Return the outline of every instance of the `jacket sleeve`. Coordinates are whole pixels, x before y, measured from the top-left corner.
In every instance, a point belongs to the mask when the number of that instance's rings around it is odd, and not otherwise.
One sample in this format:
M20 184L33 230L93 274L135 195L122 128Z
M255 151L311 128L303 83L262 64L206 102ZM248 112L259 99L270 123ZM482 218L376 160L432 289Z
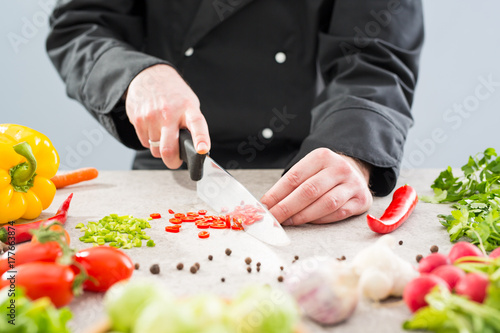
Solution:
M130 148L141 149L141 145L126 115L124 104L121 99L133 78L144 69L154 65L169 62L140 52L144 39L144 25L141 5L142 1L124 0L67 0L58 2L50 19L51 29L46 44L48 55L65 83L68 96L78 101L114 136Z
M417 78L418 62L424 35L422 5L420 0L337 0L334 5L330 23L327 32L319 32L318 60L321 73L325 84L325 88L312 112L311 134L305 139L298 154L290 163L289 167L316 148L325 147L371 164L370 186L375 195L388 195L395 186L403 153L403 148L407 133L413 122L410 110Z

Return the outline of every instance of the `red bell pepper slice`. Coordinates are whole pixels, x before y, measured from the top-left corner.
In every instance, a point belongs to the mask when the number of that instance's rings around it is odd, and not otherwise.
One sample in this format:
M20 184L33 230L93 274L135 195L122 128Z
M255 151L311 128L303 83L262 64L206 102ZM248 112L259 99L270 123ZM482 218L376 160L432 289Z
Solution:
M368 226L375 232L383 234L390 233L396 229L410 216L418 202L418 197L414 188L408 185L404 185L394 192L392 201L380 219L378 219L368 214L367 217Z

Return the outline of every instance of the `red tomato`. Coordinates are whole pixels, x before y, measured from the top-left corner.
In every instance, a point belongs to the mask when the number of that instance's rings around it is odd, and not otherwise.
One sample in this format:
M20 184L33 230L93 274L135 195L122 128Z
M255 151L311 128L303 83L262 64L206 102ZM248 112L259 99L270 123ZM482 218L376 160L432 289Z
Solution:
M209 237L210 235L210 233L206 231L203 231L198 234L199 238L204 239Z
M37 242L25 243L16 246L15 254L13 257L15 258L15 262L12 263L16 268L21 265L30 262L38 261L51 262L55 262L57 258L61 256L62 252L59 244L55 241L51 241L43 244ZM8 252L4 253L0 259L0 276L5 272L11 268L8 262Z
M76 255L75 261L84 267L88 274L91 278L84 282L84 289L90 291L103 292L110 288L112 285L119 281L129 279L134 271L134 265L130 257L121 250L108 246L98 246L79 251Z
M63 232L64 234L65 235L61 237L69 246L70 242L70 237L68 233L64 228L64 227L58 224L54 224L49 227L49 230L57 232ZM38 243L37 237L35 236L33 236L31 242L36 243Z
M18 272L15 276L15 283L16 287L24 287L26 294L30 299L35 300L42 297L49 297L52 302L56 307L60 307L69 304L73 298L73 285L75 274L72 269L68 266L61 265L53 262L30 262L15 268ZM10 278L12 274L4 273L0 280L0 289L11 284Z

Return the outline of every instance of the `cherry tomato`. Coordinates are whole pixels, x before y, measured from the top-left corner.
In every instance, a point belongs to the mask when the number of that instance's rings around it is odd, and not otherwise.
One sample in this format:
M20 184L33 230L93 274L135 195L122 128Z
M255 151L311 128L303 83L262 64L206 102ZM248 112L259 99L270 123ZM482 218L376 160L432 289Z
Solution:
M179 233L180 227L181 226L175 225L173 226L166 226L165 229L166 232L177 233Z
M182 224L183 221L179 218L170 218L169 221L170 222L174 224Z
M83 266L91 278L84 282L83 286L85 290L97 292L104 292L109 289L112 285L119 281L125 280L130 278L134 270L134 265L130 257L121 250L108 246L98 246L78 251L74 260Z
M73 298L74 292L74 282L75 274L70 266L61 265L53 262L32 262L16 267L17 273L15 276L15 281L16 287L24 287L27 297L33 300L43 297L49 297L52 302L56 307L60 307L69 304ZM11 284L10 280L11 274L7 272L2 275L0 282L0 289Z
M69 245L70 243L70 238L69 233L65 230L63 226L58 224L54 224L49 227L49 230L57 232L63 232L65 235L60 237ZM37 237L35 236L33 236L31 242L36 243L38 243Z
M199 210L198 213L200 215L206 215L207 211L208 210Z
M14 256L10 255L11 259L15 257L15 262L12 263L15 268L25 263L37 261L54 262L61 256L62 252L59 243L52 241L42 244L37 242L25 243L16 246L15 254ZM9 262L9 253L7 252L0 257L0 277L5 272L11 269Z
M161 218L161 214L157 213L154 213L150 214L150 217L154 219L158 219Z
M201 231L203 232L199 232L198 237L202 239L208 238L210 235L210 233L206 231Z
M168 210L169 214L175 214L175 212L171 209Z

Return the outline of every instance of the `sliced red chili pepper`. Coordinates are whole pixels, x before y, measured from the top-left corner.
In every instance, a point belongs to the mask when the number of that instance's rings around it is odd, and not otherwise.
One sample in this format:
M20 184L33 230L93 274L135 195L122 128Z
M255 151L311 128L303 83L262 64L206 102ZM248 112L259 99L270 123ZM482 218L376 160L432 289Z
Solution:
M391 232L399 227L410 215L414 209L418 201L418 197L415 189L408 185L404 185L396 190L393 195L392 201L380 219L375 218L368 214L367 217L368 226L375 232L383 234Z
M226 224L226 228L231 228L231 219L230 215L226 215L225 220Z
M199 216L200 215L206 215L207 211L208 210L202 210L204 209L198 211Z
M171 209L168 210L169 214L175 214L175 212Z
M244 220L243 223L245 225L253 225L251 224L255 223L255 219L253 218L248 218Z
M198 217L199 215L198 213L194 212L188 212L185 214L189 217Z
M150 214L150 217L153 219L157 219L161 218L161 214L157 213L154 213Z
M183 221L181 219L177 218L170 218L169 221L170 223L177 224L182 224Z
M183 222L195 222L196 220L196 218L195 217L187 216L185 217L183 217L181 218Z
M205 223L200 223L196 224L197 228L202 229L208 229L211 225L211 223L203 222Z
M198 237L202 239L208 238L210 235L210 233L206 231L201 231L203 232L199 232Z
M177 233L179 233L180 229L180 226L178 225L174 225L176 226L166 226L165 229L166 232Z
M226 228L226 224L224 223L220 223L221 222L217 223L212 223L210 226L210 228L219 229L224 229Z
M240 226L236 224L233 224L231 228L234 230L242 230L244 229Z
M177 213L173 216L176 218L181 218L187 216L185 214L181 213Z

